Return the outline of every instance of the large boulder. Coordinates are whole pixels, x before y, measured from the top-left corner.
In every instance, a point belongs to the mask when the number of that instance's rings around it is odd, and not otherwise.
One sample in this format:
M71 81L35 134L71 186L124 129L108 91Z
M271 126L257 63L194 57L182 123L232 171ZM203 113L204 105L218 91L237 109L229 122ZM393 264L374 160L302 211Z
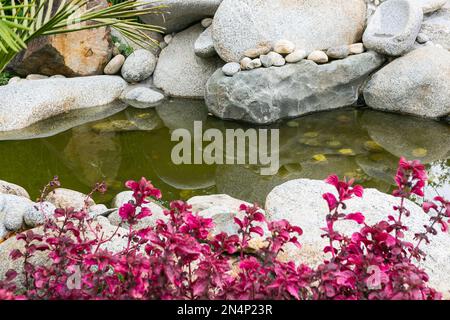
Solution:
M28 193L24 188L20 186L6 181L0 180L0 194L10 194L23 197L30 199L30 197Z
M0 131L5 131L21 129L39 121L45 119L77 109L90 108L109 104L115 101L121 94L128 84L121 78L116 76L93 76L68 79L63 78L59 79L45 79L41 80L25 81L4 86L0 86Z
M433 43L442 45L445 49L450 50L450 3L449 7L441 10L425 18L420 32L428 37Z
M426 46L415 50L402 57L395 60L373 75L364 90L364 97L366 102L370 107L381 110L411 114L426 117L435 118L445 116L450 113L450 73L450 52L435 46Z
M403 54L409 50L413 45L420 30L423 17L423 11L417 4L404 0L391 0L385 2L377 8L375 13L370 20L363 36L363 40L365 47L383 54L394 56L398 56Z
M222 0L167 0L161 1L145 0L141 2L149 2L148 6L154 7L157 5L162 5L166 7L161 10L167 12L161 15L157 14L151 14L142 16L141 18L145 23L164 27L167 34L174 32L180 31L201 20L206 17L213 17Z
M194 44L204 29L199 23L186 30L177 34L166 48L162 50L154 75L154 84L170 96L188 98L203 98L205 85L210 76L219 68L224 64L218 57L213 57L204 59L197 56L194 50Z
M286 39L295 43L298 49L310 51L359 42L364 29L366 16L366 6L364 0L274 0L270 1L250 0L224 0L217 11L213 23L213 37L216 51L226 62L239 61L246 49L251 49L264 42L270 42L274 43L282 39Z
M299 250L294 250L289 246L285 253L285 259L299 261L316 265L325 258L329 258L329 254L323 253L323 248L328 244L327 239L320 237L323 232L319 229L326 226L325 218L328 213L328 207L321 195L328 192L337 194L334 188L322 181L303 179L290 181L275 188L268 196L266 202L266 214L270 220L287 219L292 224L300 226L304 232L299 240L303 247ZM449 293L450 285L448 275L450 271L450 256L448 252L448 244L450 240L450 232L440 232L437 236L431 237L431 244L421 246L428 256L422 265L430 276L430 284L438 290ZM394 214L392 206L399 205L399 199L372 189L366 189L363 198L356 198L346 202L347 206L346 213L361 212L366 215L366 223L370 225L387 218L389 214ZM404 204L410 211L412 215L403 221L411 228L405 232L406 240L414 242L414 234L424 230L423 226L429 224L429 217L419 206L408 200ZM352 221L341 221L334 226L336 230L350 236L361 227Z
M210 112L221 118L240 120L260 124L270 123L283 118L297 117L304 114L337 108L354 104L358 99L359 88L367 77L384 63L384 58L374 52L367 52L323 65L318 65L311 61L304 60L296 64L289 64L280 68L262 68L240 72L232 77L226 77L220 69L211 77L207 84L205 98Z
M68 208L72 208L76 210L81 210L86 204L88 208L89 207L95 205L95 202L91 198L84 194L80 192L68 189L62 188L57 188L49 193L46 197L45 200L50 203L54 205L56 208L60 208L64 209Z
M112 55L112 44L110 38L110 30L108 26L100 28L56 35L40 37L33 40L28 44L27 49L18 55L11 65L15 72L24 76L30 74L59 75L72 76L85 76L102 74L104 68L109 61ZM95 6L107 7L109 3L105 0L97 0L93 1L88 1L87 8L91 8ZM62 1L55 1L55 9L57 4Z

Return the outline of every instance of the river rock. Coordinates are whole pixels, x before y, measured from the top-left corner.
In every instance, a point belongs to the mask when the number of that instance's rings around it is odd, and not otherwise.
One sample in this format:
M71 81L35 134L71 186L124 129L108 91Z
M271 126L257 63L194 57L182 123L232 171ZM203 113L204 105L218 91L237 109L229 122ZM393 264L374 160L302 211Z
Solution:
M213 75L207 84L205 98L210 112L221 118L240 120L260 124L270 123L283 118L295 117L312 112L333 109L354 104L357 100L359 88L369 74L381 66L384 61L383 57L373 52L369 52L358 55L352 56L342 60L337 60L325 65L318 65L306 59L295 64L289 64L281 68L262 68L246 72L241 72L232 77L225 77L221 70Z
M363 43L354 43L356 44L351 44L349 47L350 54L360 54L364 52L365 50Z
M78 210L82 209L86 204L88 208L96 204L91 198L84 194L80 192L68 189L62 188L57 188L49 193L44 200L51 203L57 207L62 209L71 208Z
M37 37L27 44L27 49L22 52L15 58L10 66L19 75L24 76L31 74L53 75L60 74L67 76L85 76L102 74L103 70L105 66L111 58L113 45L110 39L110 27L103 27L94 29L41 37ZM95 6L102 8L106 8L109 3L105 0L96 0L94 1L88 1L87 8L91 8ZM61 1L54 1L55 9Z
M44 75L38 74L31 74L27 75L25 79L28 80L37 80L46 79L50 77Z
M0 180L0 194L9 194L18 196L30 199L30 197L28 193L24 188L20 186L6 181Z
M262 55L260 58L260 60L263 66L267 68L271 67L272 66L280 67L285 65L286 63L286 61L284 57L280 54L272 51L273 52L270 52L266 55Z
M426 117L434 118L445 116L450 113L450 97L447 92L450 92L450 52L444 49L438 48L434 46L427 46L415 50L402 57L395 60L373 75L364 90L364 97L367 104L374 109L411 114Z
M202 18L201 25L205 28L207 28L211 26L213 22L213 18L204 18L203 20Z
M287 55L295 51L295 44L292 42L288 40L280 40L276 42L274 46L274 51L280 54Z
M287 39L293 42L295 46L308 52L319 49L327 49L333 46L358 42L363 32L366 16L366 5L364 0L297 0L293 1L279 0L268 1L252 0L223 0L214 18L213 29L214 44L220 57L227 62L240 60L247 49L255 48L259 43L268 41L274 43L282 39Z
M170 96L188 98L203 98L205 85L210 76L218 69L222 67L224 63L217 57L205 58L201 58L196 55L194 49L194 44L204 29L199 23L182 32L175 35L169 46L162 50L154 75L154 84Z
M152 214L151 216L141 219L134 227L135 231L143 228L152 227L156 225L156 221L161 219L167 222L168 218L164 213L164 208L155 202L151 202L143 206L149 208ZM112 203L112 207L116 208L120 208L124 204L134 200L132 191L125 191L120 193L113 199ZM109 214L108 219L112 225L127 227L129 226L121 221L122 219L119 214L119 209ZM140 212L140 209L137 209L137 212Z
M269 42L264 42L260 43L254 48L249 49L243 52L245 57L253 58L257 58L263 55L265 55L269 53L272 49L272 44Z
M329 59L328 58L327 54L325 52L318 50L312 52L308 55L307 59L320 64L327 63Z
M23 218L26 211L31 207L32 203L29 199L26 198L8 194L0 194L0 214L3 215L3 223L5 227L8 231L16 231L20 230L23 224Z
M146 108L153 107L161 103L164 99L164 95L159 92L146 87L137 87L125 93L121 98L122 101L136 108L144 109Z
M125 61L125 57L121 54L118 54L112 59L110 61L106 66L104 70L104 73L108 75L114 75L118 73L122 67Z
M213 56L217 54L216 53L213 42L211 32L211 26L203 31L195 42L194 45L194 50L196 55L203 58L208 58Z
M250 203L222 194L215 194L217 195L197 196L189 199L186 203L192 206L192 211L205 218L213 218L214 226L212 233L215 235L224 232L230 235L233 234L237 234L239 229L237 225L234 221L234 217L243 218L243 214L239 207L243 204L251 207Z
M125 61L122 67L121 73L123 78L127 81L133 83L142 81L150 77L153 73L155 69L156 63L156 57L149 51L144 49L140 49L133 52Z
M233 62L232 62L225 64L222 68L222 72L227 76L233 76L241 70L241 67L239 63Z
M308 55L306 52L306 51L298 49L291 53L286 56L285 59L287 63L296 63L306 58Z
M373 16L370 20L363 36L363 42L365 47L383 54L394 56L398 56L403 54L409 50L413 45L420 30L423 18L423 13L420 7L406 0L390 0L379 6Z
M316 265L325 258L331 257L323 252L323 248L328 244L327 239L321 238L321 228L326 226L325 218L328 213L328 206L321 196L328 191L336 195L336 189L322 181L303 179L289 181L277 187L267 196L266 205L266 214L270 220L287 219L290 223L301 227L304 232L299 240L303 246L299 251L288 247L284 259L293 260L312 265ZM447 252L448 244L450 240L450 234L446 232L440 232L437 236L431 237L431 245L423 245L422 249L427 253L428 257L421 265L429 273L431 286L441 291L448 292L450 285L448 275L450 271L450 257ZM399 199L372 189L366 189L363 198L355 198L346 202L347 208L344 213L361 212L366 215L366 223L370 225L387 218L389 214L394 214L393 205L399 205ZM419 206L408 200L404 204L411 212L411 216L403 221L411 229L405 232L406 240L414 242L414 233L423 232L423 226L429 224L429 218ZM341 221L335 225L336 230L348 236L360 229L359 225L352 221Z
M422 8L424 14L425 13L431 13L440 9L446 4L448 0L408 0L415 3Z
M91 108L106 105L115 101L126 87L126 82L119 77L113 76L94 76L90 77L59 79L47 79L32 81L27 81L0 87L0 126L0 131L5 131L21 129L39 121L45 119L77 109Z
M24 221L27 226L33 228L38 226L44 224L45 220L53 215L57 208L51 203L45 201L41 203L35 203L29 207L27 211L24 214Z
M344 46L340 46L329 48L326 53L327 56L333 59L343 59L345 58L350 54L350 50L349 46L345 45Z
M420 33L425 36L434 43L442 45L445 49L450 50L450 5L449 7L441 10L427 17L425 17Z
M200 21L204 18L215 16L214 15L222 0L166 0L162 1L158 1L157 5L161 4L165 6L162 10L166 12L162 15L156 14L143 15L141 18L145 23L164 27L167 34L168 33L177 32L182 30L196 22ZM144 0L141 2L147 2L149 6L155 7L155 0Z

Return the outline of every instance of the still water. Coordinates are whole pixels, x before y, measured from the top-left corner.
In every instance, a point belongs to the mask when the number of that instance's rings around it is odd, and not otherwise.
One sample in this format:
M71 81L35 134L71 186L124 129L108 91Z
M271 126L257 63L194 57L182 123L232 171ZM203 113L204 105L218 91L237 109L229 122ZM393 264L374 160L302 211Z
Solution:
M184 100L171 100L155 109L140 110L119 105L108 106L94 110L79 111L40 123L21 131L0 134L0 179L18 184L26 188L33 197L37 197L41 188L55 175L59 176L64 187L87 193L96 182L106 181L109 189L105 195L95 197L98 202L109 203L114 195L123 190L124 181L145 176L161 189L166 200L190 198L195 195L223 193L248 201L263 204L267 193L274 187L288 180L301 178L322 179L331 173L354 178L365 187L373 187L385 192L391 192L396 165L400 156L422 160L430 170L431 187L427 190L430 196L436 192L450 197L450 127L448 123L352 108L314 114L272 125L266 128L276 128L280 130L280 168L277 174L270 176L260 176L260 167L253 165L174 165L171 160L171 150L178 142L171 142L171 131L180 128L192 130L194 121L202 121L204 129L215 128L220 130L241 128L245 130L252 127L247 124L219 120L209 115L203 102Z

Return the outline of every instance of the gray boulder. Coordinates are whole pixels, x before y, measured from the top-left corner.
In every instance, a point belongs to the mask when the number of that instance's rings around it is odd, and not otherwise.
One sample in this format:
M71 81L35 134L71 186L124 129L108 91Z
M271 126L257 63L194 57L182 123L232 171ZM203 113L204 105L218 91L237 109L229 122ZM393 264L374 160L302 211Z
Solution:
M28 193L24 188L20 186L6 181L0 180L0 194L10 194L23 197L30 199L30 197Z
M0 86L0 131L7 131L21 129L27 127L36 122L77 109L91 108L106 105L115 101L121 94L127 84L122 78L115 76L93 76L88 77L65 79L47 79L31 81L26 81L12 84L5 86Z
M167 12L162 15L153 14L142 16L141 18L145 23L164 27L167 34L180 31L196 22L200 22L203 18L215 16L214 15L222 0L168 0L162 1L144 0L141 2L149 2L148 6L163 5L167 7L161 10Z
M156 63L156 58L153 53L144 49L140 49L133 52L125 61L122 66L121 73L123 78L127 81L133 83L142 81L150 77L153 73L155 69Z
M450 50L450 7L441 10L425 18L422 24L421 34L424 35L431 41L435 44L441 44L445 49Z
M297 1L275 0L270 1L250 0L224 0L217 11L212 25L214 43L216 50L221 58L228 62L238 62L243 57L245 50L257 47L260 43L269 41L273 44L281 39L285 39L294 43L298 49L302 49L309 52L318 49L325 50L331 47L359 42L365 25L366 13L366 6L364 0L311 0Z
M316 265L325 258L329 258L329 254L323 253L323 248L328 244L327 240L321 237L321 228L326 226L325 218L328 213L328 207L321 195L327 192L336 193L335 188L322 181L303 179L290 181L277 187L267 196L266 205L266 214L270 220L287 219L292 224L300 226L304 232L299 240L303 246L300 250L287 247L284 255L285 259ZM450 288L450 281L448 275L450 271L450 257L448 253L448 244L450 240L450 233L440 232L437 236L431 237L431 244L422 246L428 257L421 265L429 273L431 286L443 292L448 292ZM347 206L345 213L360 212L364 213L366 217L366 223L370 225L387 218L389 214L395 214L392 209L394 205L399 205L399 199L372 189L366 189L363 198L356 198L346 202ZM408 200L404 204L411 212L411 216L403 220L410 228L405 234L406 240L415 243L414 234L418 232L423 232L423 226L429 224L429 217L419 206ZM334 226L336 230L348 236L360 229L359 225L352 221L341 221Z
M24 221L26 225L33 228L38 226L44 224L47 218L51 217L56 209L56 207L51 203L45 201L41 203L35 203L31 206L27 210L24 215Z
M367 77L384 62L384 58L374 52L367 52L323 65L318 65L311 61L305 60L278 68L262 68L238 73L232 77L228 77L223 74L222 70L218 70L207 83L205 98L210 112L221 118L240 120L260 124L270 123L283 118L297 117L304 114L347 106L357 102L359 88Z
M86 204L88 208L96 204L91 198L84 194L80 192L68 189L62 188L57 188L49 193L44 200L51 203L58 208L64 208L62 209L71 208L78 210L82 209Z
M121 99L124 102L136 108L143 109L156 106L164 100L164 95L159 92L146 87L139 87L132 89L124 94Z
M13 195L5 194L0 194L0 215L3 215L3 224L7 231L16 231L20 230L23 224L23 218L25 213L33 204L30 200L26 198Z
M363 42L365 47L383 54L394 56L398 56L407 52L413 45L420 30L423 17L423 13L421 9L418 5L406 0L389 0L378 7L375 13L370 20L363 36Z
M219 68L223 67L223 62L217 57L213 57L205 59L198 57L194 51L194 44L204 29L199 23L182 32L176 34L168 46L162 50L154 75L154 84L170 96L188 98L203 98L205 85L210 76Z
M446 50L433 46L427 46L415 50L402 57L395 60L373 75L364 90L364 97L367 104L374 109L411 114L424 117L435 118L445 116L450 113L450 97L448 93L450 90L450 53Z
M212 27L208 27L203 33L202 32L196 41L195 40L194 48L195 54L200 57L204 58L208 58L213 56L217 54L216 53L213 42L211 31Z

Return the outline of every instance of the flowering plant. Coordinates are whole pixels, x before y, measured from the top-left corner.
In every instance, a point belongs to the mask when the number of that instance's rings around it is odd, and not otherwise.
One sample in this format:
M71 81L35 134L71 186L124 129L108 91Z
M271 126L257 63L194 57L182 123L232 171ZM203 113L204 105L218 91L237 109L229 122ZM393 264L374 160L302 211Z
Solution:
M413 262L426 257L421 248L422 242L429 243L429 236L437 233L436 225L440 225L442 231L446 231L450 212L450 203L441 197L423 204L424 212L430 214L430 225L415 236L417 243L413 244L404 240L404 231L408 230L403 220L411 213L404 207L404 200L413 194L422 196L427 177L424 166L416 161L407 161L401 158L395 179L397 186L394 195L400 199L400 205L394 208L396 215L391 215L374 225L366 225L363 212L345 213L346 201L354 197L363 197L364 190L353 181L341 180L333 174L325 181L334 186L337 192L322 195L329 208L322 236L330 242L323 250L330 257L314 268L291 261L283 262L278 258L288 242L300 247L299 237L303 234L301 227L291 225L287 220L267 222L262 210L256 206L240 205L243 216L233 218L239 230L236 234L216 233L213 220L193 213L190 206L181 201L173 201L165 212L165 219L157 220L156 224L143 229L136 229L138 221L153 214L147 203L161 199L161 192L143 177L140 181L127 181L126 186L133 191L133 200L119 208L119 215L128 228L123 247L114 251L105 249L117 236L119 228L109 237L105 237L101 227L87 213L87 205L78 212L70 208L56 210L54 217L45 223L42 236L30 230L16 237L25 244L23 250L12 250L11 259L23 259L22 287L16 287L19 274L11 269L0 284L0 299L244 299L440 299L441 295L427 285L428 275ZM335 225L343 220L351 220L360 225L360 230L349 236L335 231ZM45 265L32 263L37 255L46 255L51 260ZM104 185L97 185L93 191L104 191ZM256 240L263 244L255 248L251 243Z

